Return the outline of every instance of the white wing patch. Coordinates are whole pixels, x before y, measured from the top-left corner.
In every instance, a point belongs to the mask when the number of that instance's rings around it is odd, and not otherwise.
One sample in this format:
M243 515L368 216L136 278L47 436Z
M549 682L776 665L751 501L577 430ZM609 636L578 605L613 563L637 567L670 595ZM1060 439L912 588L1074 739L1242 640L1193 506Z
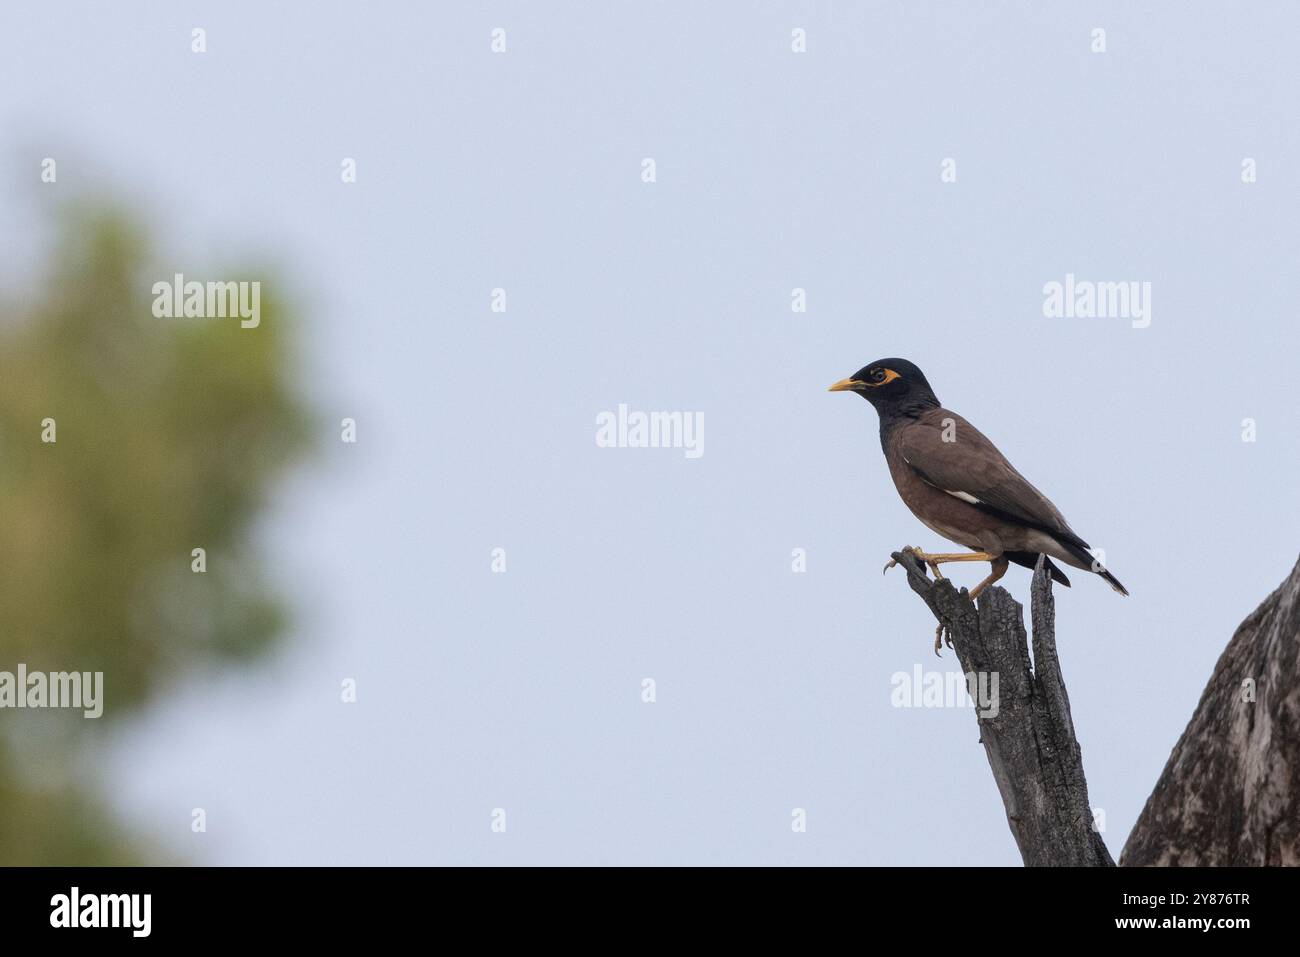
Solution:
M946 493L970 504L978 505L983 504L981 500L966 492L940 489ZM904 454L903 459L906 464L911 465L910 461ZM921 478L929 484L929 481L922 473Z

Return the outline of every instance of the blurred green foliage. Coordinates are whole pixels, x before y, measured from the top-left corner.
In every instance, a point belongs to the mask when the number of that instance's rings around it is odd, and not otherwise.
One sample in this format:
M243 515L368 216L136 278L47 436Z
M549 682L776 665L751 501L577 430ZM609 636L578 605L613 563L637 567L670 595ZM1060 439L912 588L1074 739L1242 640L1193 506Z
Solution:
M179 677L204 665L252 659L274 643L286 623L285 611L264 580L250 533L276 478L308 451L309 414L293 382L293 325L270 277L245 271L192 278L262 281L261 325L245 330L237 318L159 319L152 316L152 284L185 270L152 257L140 229L116 210L80 209L68 214L47 275L19 305L0 305L0 670L104 672L103 717L87 721L80 712L0 709L0 864L130 864L152 858L148 843L123 832L98 792L96 756L110 724L144 709ZM191 571L191 550L206 549L207 572ZM56 420L57 442L42 442L42 419ZM177 808L175 827L188 827L189 808Z

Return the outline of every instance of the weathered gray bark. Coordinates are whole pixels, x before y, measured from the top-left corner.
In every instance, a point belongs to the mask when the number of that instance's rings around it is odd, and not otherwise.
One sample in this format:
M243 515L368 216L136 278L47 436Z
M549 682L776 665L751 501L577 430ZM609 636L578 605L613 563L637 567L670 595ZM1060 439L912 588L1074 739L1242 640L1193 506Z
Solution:
M1120 857L1123 865L1300 865L1300 561L1289 576L1237 630L1217 664L1191 720L1177 744Z
M947 631L965 674L998 674L999 690L997 713L977 717L981 738L1006 810L1011 830L1026 866L1114 866L1114 862L1093 823L1079 747L1074 731L1067 692L1062 679L1054 638L1054 605L1050 578L1040 564L1034 575L1031 594L1033 661L1031 665L1021 606L1002 587L991 587L979 598L979 608L947 579L932 581L911 553L901 552L892 556L907 571L909 585L921 596Z

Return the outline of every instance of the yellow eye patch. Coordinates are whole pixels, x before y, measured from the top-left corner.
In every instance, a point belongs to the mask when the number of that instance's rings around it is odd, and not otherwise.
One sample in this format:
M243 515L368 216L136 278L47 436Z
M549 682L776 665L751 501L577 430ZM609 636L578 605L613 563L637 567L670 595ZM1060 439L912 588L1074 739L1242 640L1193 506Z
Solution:
M883 377L876 381L873 373L872 381L866 381L864 384L870 387L879 387L901 377L899 374L893 370L889 369L877 370L883 373Z

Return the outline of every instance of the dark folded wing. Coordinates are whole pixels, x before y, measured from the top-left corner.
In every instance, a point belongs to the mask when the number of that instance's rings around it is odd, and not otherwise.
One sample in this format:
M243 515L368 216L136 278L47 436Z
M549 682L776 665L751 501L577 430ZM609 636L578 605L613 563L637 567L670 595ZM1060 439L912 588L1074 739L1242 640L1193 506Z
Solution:
M1083 547L1088 547L1070 528L1060 511L1013 467L991 441L961 417L944 409L936 409L901 430L899 446L905 462L927 482L983 510L1046 532Z

